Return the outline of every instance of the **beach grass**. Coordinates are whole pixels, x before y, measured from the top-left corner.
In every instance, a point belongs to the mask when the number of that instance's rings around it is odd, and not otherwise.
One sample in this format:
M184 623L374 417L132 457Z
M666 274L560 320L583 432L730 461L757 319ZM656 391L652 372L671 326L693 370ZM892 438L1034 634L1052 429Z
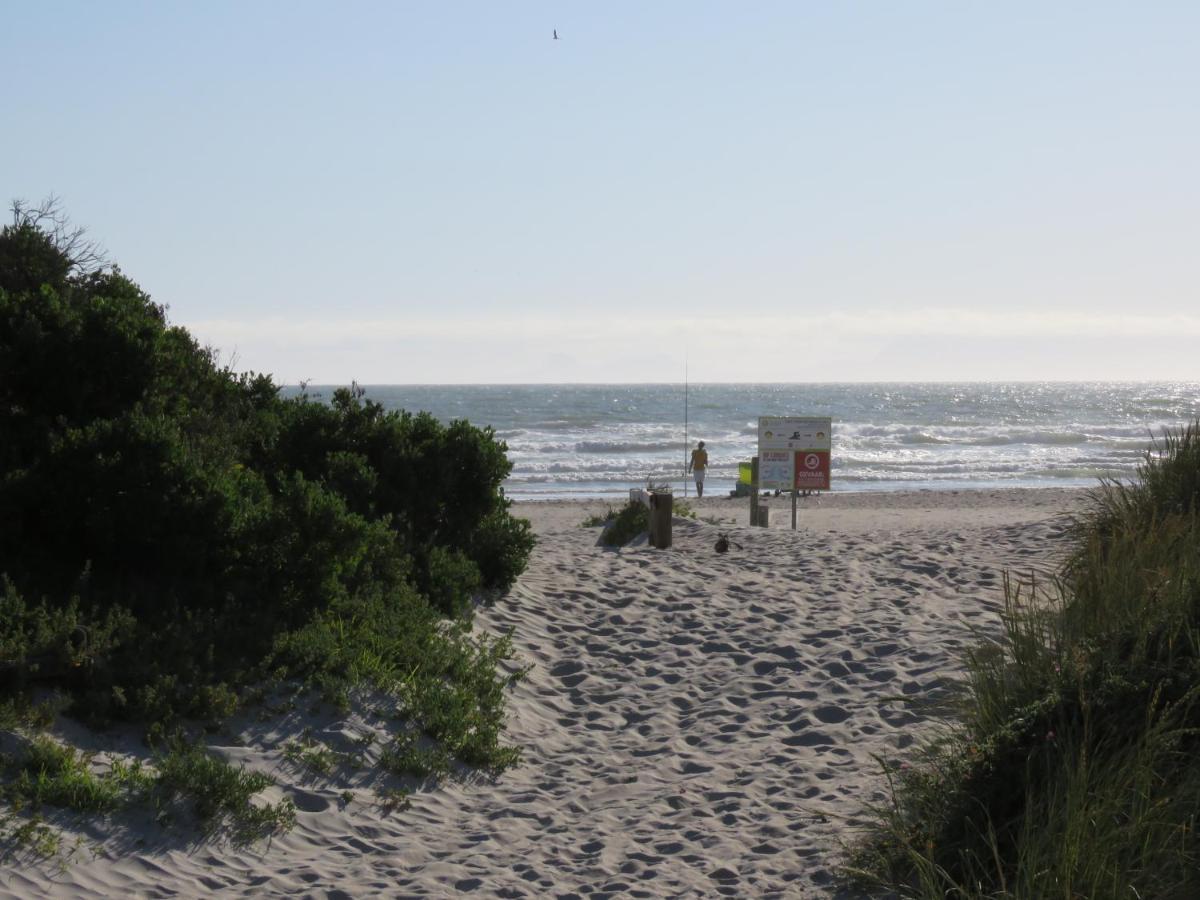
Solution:
M585 528L600 527L605 526L617 516L618 511L610 506L609 506L603 514L594 514L586 517L579 527Z
M625 509L618 510L609 506L603 514L595 514L585 518L580 527L586 528L607 526L615 520ZM672 515L685 518L698 519L698 514L694 507L687 500L675 498L673 503ZM637 513L626 513L627 516L639 517ZM646 524L641 530L648 528L648 515L647 513ZM633 532L630 538L641 532ZM637 525L636 521L632 524Z
M24 754L8 766L12 777L4 786L5 795L16 807L51 805L79 812L110 812L125 804L128 798L144 791L151 783L139 762L126 764L119 760L111 762L107 771L99 774L92 770L92 757L70 746L59 743L44 735L39 735L31 741Z
M647 531L649 527L649 510L645 505L639 502L630 502L624 507L620 509L614 518L610 520L602 536L602 541L606 546L615 547L623 546L639 535Z
M1072 549L1058 576L1043 582L1007 580L1002 639L978 645L969 654L954 716L928 736L916 761L888 771L889 800L871 810L866 836L850 851L845 874L858 885L911 897L1200 897L1200 623L1200 425L1167 433L1148 454L1134 483L1105 482L1094 492L1089 510L1077 521Z
M204 830L210 833L227 832L237 844L245 844L290 829L295 821L295 805L288 796L275 803L254 803L253 798L275 781L265 774L233 766L194 744L178 743L156 760L157 776L153 786L160 805L178 799L190 805Z
M20 823L7 831L8 840L17 845L30 844L39 855L50 855L59 845L48 836L53 829L42 820L43 810L54 808L80 814L110 814L139 807L155 808L163 825L174 817L170 808L181 803L190 806L199 825L208 833L222 833L238 843L248 843L287 829L294 823L294 805L286 798L276 803L255 802L254 797L275 781L267 775L234 767L197 744L177 740L147 763L114 757L103 760L40 733L30 739L23 751L6 760L3 793L14 817L21 817Z

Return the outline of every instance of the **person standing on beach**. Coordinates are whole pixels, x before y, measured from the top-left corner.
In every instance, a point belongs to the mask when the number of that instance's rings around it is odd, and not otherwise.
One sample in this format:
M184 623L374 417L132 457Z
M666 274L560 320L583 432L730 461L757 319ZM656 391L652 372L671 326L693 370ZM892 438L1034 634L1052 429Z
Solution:
M708 456L704 441L699 441L696 449L692 451L691 458L688 467L688 472L694 474L697 493L698 498L702 498L705 474L708 460Z

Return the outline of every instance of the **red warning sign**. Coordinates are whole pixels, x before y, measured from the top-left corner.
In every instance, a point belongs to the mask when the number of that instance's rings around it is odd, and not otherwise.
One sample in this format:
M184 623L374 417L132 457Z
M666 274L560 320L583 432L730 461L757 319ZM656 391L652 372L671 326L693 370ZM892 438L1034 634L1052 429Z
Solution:
M800 490L830 490L830 451L810 450L808 451L796 451L794 455L795 463L795 489Z

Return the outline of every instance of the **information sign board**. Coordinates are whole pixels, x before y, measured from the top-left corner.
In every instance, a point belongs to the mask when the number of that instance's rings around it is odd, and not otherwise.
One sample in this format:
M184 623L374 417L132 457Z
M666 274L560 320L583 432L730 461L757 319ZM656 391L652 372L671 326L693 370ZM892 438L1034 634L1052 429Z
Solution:
M830 489L831 463L831 417L759 417L758 442L760 465L760 485L763 489L786 490L826 490Z

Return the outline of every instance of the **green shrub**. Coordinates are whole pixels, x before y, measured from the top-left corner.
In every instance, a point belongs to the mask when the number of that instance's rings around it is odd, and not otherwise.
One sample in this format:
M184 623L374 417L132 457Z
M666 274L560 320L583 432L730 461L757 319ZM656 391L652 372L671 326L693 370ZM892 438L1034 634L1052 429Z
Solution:
M628 543L635 537L649 529L649 513L646 506L637 502L630 502L618 512L615 517L607 527L602 536L603 543L608 546L622 546Z
M268 472L298 472L309 480L339 491L351 511L368 519L387 522L404 553L414 558L417 582L428 586L433 547L462 553L477 566L485 588L508 588L522 571L534 542L527 521L513 518L500 486L511 469L503 442L496 441L491 428L477 428L462 420L444 426L428 413L387 412L378 404L361 400L345 388L337 390L328 406L301 397L280 404L279 431L274 445L255 447L254 466Z
M412 732L401 732L382 753L380 763L383 769L396 775L420 778L441 778L450 771L450 759L444 748L438 745L422 746L420 742L420 736Z
M282 399L269 377L231 372L117 269L98 270L61 241L61 221L45 231L43 218L18 209L13 224L0 229L0 524L0 700L14 706L34 680L56 684L73 696L75 712L97 720L121 716L163 725L183 715L217 722L236 708L242 687L282 666L344 698L355 678L380 679L414 671L445 684L428 688L418 709L454 742L453 752L494 765L511 755L495 741L503 716L494 685L507 683L488 644L467 641L457 627L441 628L437 616L466 616L479 589L509 587L525 566L534 542L527 523L513 518L501 486L511 467L494 431L458 421L445 426L426 413L387 412L355 391L339 390L330 404ZM447 719L439 690L462 700Z
M24 758L12 767L4 792L9 800L19 806L48 804L82 812L109 812L124 804L127 794L139 794L146 789L149 779L139 766L115 765L102 775L92 773L90 757L69 746L62 745L45 736L32 740Z
M183 799L189 802L202 825L209 831L228 829L237 843L246 843L276 832L289 830L295 822L295 806L288 797L278 803L254 805L251 801L254 796L274 782L266 775L234 767L195 745L177 744L156 760L157 775L156 789L164 800Z
M109 761L107 768L95 769L92 756L41 735L30 741L23 755L6 766L3 795L16 811L52 806L84 813L109 813L139 805L154 804L162 810L177 801L189 802L203 827L210 831L227 831L241 844L291 828L295 817L294 806L288 798L275 804L254 804L251 798L273 782L268 776L234 768L197 745L175 742L168 751L157 756L153 768L116 759Z
M0 577L0 685L5 685L10 691L26 687L30 682L52 680L80 683L93 675L98 660L105 659L132 636L136 624L128 611L118 608L104 610L86 609L78 596L72 596L61 607L44 600L37 604L28 604L5 575Z
M363 684L396 696L400 718L414 722L443 745L444 751L468 764L499 772L518 761L520 752L501 743L505 689L525 675L523 670L507 675L500 668L514 657L510 639L471 635L463 622L447 625L410 589L391 595L361 596L346 600L302 628L279 637L263 668L279 671L320 688L333 702L344 703L353 689Z
M424 592L436 609L453 616L465 616L471 612L471 599L481 587L482 577L478 566L463 552L436 546L431 549L427 566L427 584Z
M1161 451L1149 455L1134 485L1104 484L1077 530L1076 545L1061 578L1041 586L1007 583L1003 642L977 647L969 656L959 718L925 746L915 766L893 774L891 803L875 811L868 836L851 855L850 870L870 885L922 897L1180 897L1200 895L1200 842L1195 815L1200 806L1200 510L1195 502L1200 476L1200 430L1193 426L1168 435Z
M503 589L511 586L524 569L535 543L535 539L528 520L516 518L508 514L506 510L495 509L478 522L471 534L468 544L469 555L478 564L484 584L490 588Z

